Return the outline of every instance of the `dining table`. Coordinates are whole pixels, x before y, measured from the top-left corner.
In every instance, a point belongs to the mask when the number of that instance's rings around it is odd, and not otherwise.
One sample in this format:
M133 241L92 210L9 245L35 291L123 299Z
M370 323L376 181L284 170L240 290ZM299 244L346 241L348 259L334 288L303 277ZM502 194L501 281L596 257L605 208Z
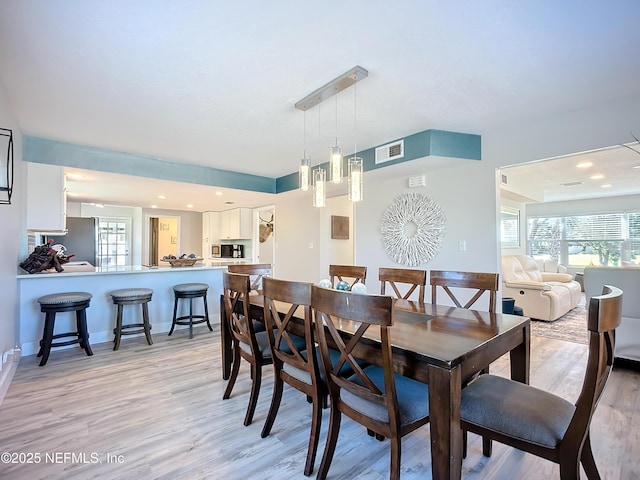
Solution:
M530 319L524 316L496 313L399 299L394 301L393 325L390 329L394 369L398 373L429 385L430 432L432 475L433 479L460 479L462 468L463 435L460 425L460 408L463 383L492 362L508 353L510 357L510 375L513 380L529 384L530 366ZM228 378L230 372L232 343L223 308L221 308L221 333L223 360L223 378ZM374 337L367 338L369 346L363 353L363 360L380 366L379 340ZM251 315L258 320L263 316L263 298L260 294L249 295L251 306ZM357 322L340 321L340 329L347 336L356 332Z

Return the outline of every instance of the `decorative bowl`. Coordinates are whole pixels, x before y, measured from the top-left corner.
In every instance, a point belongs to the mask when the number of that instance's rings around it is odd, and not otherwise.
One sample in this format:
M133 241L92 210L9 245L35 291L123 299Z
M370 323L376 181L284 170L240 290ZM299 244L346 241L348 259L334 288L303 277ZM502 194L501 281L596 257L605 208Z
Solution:
M171 263L169 264L173 267L183 267L192 266L197 262L201 260L203 260L203 258L192 258L170 259L164 259L164 258L160 261Z

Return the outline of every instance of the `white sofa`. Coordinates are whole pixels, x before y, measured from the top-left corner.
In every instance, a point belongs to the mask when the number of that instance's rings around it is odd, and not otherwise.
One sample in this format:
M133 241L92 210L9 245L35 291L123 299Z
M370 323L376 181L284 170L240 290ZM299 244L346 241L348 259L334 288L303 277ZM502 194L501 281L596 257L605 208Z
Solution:
M541 271L537 263L532 257L524 255L502 256L502 298L510 297L515 299L515 304L523 309L524 315L534 319L552 321L557 319L579 304L581 296L581 285L573 279L572 275L566 273L548 272Z
M584 269L585 294L587 303L591 297L602 294L602 288L605 284L615 286L623 290L622 313L621 325L617 328L616 333L615 357L640 361L640 267L627 266L623 267L595 266L589 266Z

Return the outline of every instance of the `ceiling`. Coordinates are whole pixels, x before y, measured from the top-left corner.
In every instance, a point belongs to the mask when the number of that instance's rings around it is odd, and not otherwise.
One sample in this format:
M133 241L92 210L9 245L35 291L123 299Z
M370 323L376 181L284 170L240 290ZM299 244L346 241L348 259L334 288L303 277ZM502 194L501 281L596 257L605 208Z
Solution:
M313 164L327 159L329 147L338 136L346 153L366 149L431 128L478 134L518 122L578 109L639 93L640 3L635 0L584 3L577 0L522 2L502 0L444 2L435 0L320 2L265 1L213 2L205 0L158 1L38 0L1 0L0 5L0 80L23 134L275 178L294 172L305 148ZM84 190L82 200L146 206L159 203L156 196L171 189L174 193L160 207L183 209L186 202L195 206L199 198L212 196L212 188L135 179L130 186L121 178L94 172L95 183L70 182L70 190ZM357 64L370 71L368 78L304 113L293 106L299 100ZM263 202L259 194L225 191L220 201ZM106 196L119 188L115 201Z

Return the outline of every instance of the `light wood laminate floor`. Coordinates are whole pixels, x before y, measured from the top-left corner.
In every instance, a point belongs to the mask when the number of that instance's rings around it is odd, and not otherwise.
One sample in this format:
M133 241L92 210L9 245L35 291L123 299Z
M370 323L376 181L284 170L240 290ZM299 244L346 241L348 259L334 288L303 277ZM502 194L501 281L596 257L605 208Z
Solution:
M20 463L0 463L1 480L70 479L280 479L302 478L309 429L310 407L300 393L286 386L281 408L269 438L259 438L268 409L272 388L271 367L267 367L253 425L242 426L250 386L248 369L244 364L231 399L221 400L226 382L221 379L219 331L198 327L192 340L183 328L170 337L165 334L154 335L154 345L148 346L143 338L125 337L118 352L111 351L112 344L93 345L94 357L88 357L78 348L53 351L46 367L39 367L35 356L23 358L0 409L0 452L13 452ZM640 373L633 369L615 368L592 424L592 443L603 479L623 480L640 478ZM574 401L582 381L587 349L584 345L542 338L532 337L531 383ZM363 428L344 417L329 479L388 479L389 444L367 436ZM492 458L482 457L480 438L470 434L469 457L463 461L463 479L559 479L557 465L495 443ZM406 480L431 478L428 425L402 439L402 478ZM492 364L492 373L508 375L508 356ZM321 457L328 423L328 410L324 412L323 427L315 474Z

